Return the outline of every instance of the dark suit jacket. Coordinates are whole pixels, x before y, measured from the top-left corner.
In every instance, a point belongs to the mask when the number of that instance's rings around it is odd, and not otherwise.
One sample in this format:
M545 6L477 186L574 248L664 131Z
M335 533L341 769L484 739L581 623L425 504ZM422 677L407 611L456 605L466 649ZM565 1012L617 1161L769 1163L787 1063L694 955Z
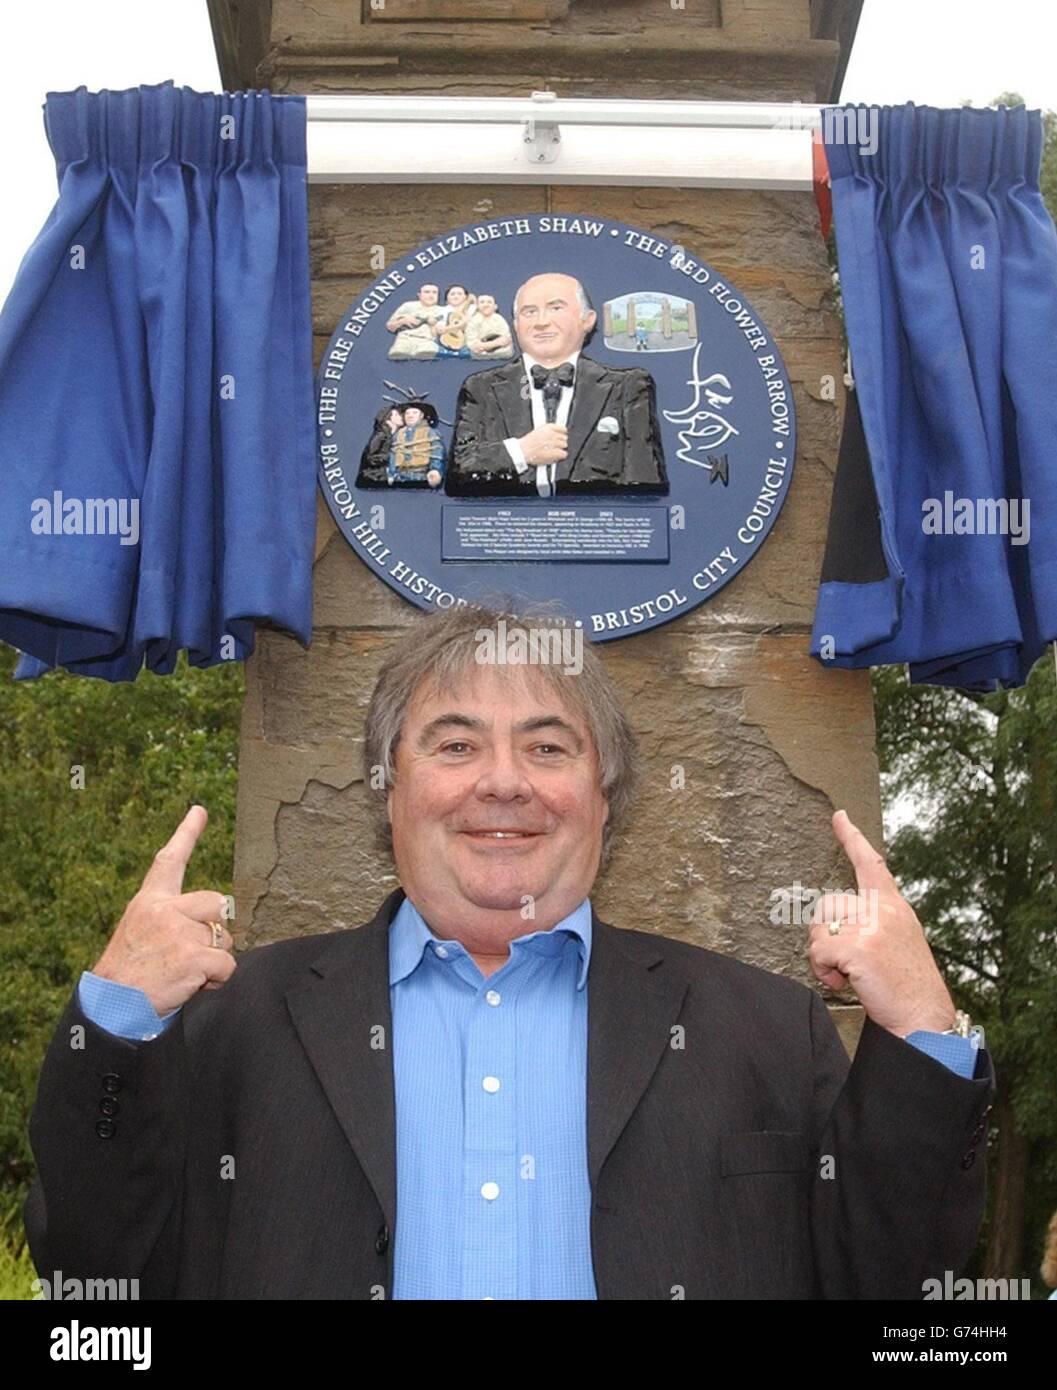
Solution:
M994 1082L990 1058L980 1054L977 1080L965 1080L867 1019L852 1066L818 995L799 983L698 947L604 924L595 917L588 985L588 1165L592 1189L591 1242L598 1293L602 1299L881 1297L921 1299L924 1278L960 1270L973 1248L984 1203L985 1119ZM43 1065L29 1132L40 1171L24 1209L31 1252L41 1276L140 1278L140 1297L370 1299L390 1296L394 1238L399 1240L387 927L404 894L397 889L364 927L253 948L223 990L198 993L160 1038L139 1044L117 1039L86 1020L73 995ZM99 1137L100 1098L118 1100L112 1137ZM819 1177L819 1155L834 1158L834 1176ZM69 1045L74 1025L84 1028L84 1048Z
M652 375L641 367L612 369L582 354L578 358L568 427L568 454L556 468L556 493L629 492L668 493L668 485ZM523 436L533 429L531 401L525 388L525 364L522 358L466 377L457 402L451 465L446 478L446 490L452 495L537 495L534 466L519 476L502 441ZM619 433L597 430L598 421L608 416L618 421Z

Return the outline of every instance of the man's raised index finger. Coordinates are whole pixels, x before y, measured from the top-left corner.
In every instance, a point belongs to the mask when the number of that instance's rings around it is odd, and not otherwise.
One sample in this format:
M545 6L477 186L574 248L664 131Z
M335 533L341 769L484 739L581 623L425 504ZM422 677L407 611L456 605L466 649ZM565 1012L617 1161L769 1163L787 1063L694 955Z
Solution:
M142 883L142 888L149 891L176 894L181 892L185 871L193 850L208 820L208 814L203 806L194 805L189 810L170 839L158 852Z
M882 854L874 847L863 833L853 824L845 811L841 810L834 815L832 824L834 832L854 870L858 887L886 887L895 883Z

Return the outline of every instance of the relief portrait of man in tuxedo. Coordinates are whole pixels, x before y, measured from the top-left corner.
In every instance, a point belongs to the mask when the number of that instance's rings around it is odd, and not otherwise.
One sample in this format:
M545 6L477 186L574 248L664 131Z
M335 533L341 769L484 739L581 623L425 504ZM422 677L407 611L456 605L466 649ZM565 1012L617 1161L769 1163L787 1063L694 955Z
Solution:
M507 364L466 376L457 402L451 465L446 478L446 492L456 496L530 495L629 492L667 495L669 488L656 409L656 388L651 374L642 367L616 368L600 364L582 351L596 324L596 314L581 282L571 275L549 272L531 277L516 291L513 308L513 329L521 355Z

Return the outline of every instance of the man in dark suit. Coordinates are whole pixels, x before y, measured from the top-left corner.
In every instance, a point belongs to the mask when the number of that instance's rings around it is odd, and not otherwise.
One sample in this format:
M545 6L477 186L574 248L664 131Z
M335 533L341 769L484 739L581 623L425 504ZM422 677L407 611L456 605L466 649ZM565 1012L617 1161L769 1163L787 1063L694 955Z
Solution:
M466 377L456 407L452 460L445 489L452 495L539 495L617 492L667 494L668 485L652 375L642 368L606 368L581 352L597 317L580 282L567 274L548 273L532 277L518 290L514 303L514 330L523 356L513 362Z
M631 800L635 740L595 650L586 645L578 678L542 661L517 673L496 652L521 630L513 617L466 608L424 619L390 653L373 692L364 733L364 767L401 883L364 926L257 947L234 959L218 892L182 892L183 873L206 817L196 806L155 860L92 973L87 971L63 1015L44 1063L29 1133L40 1170L24 1209L31 1252L42 1278L138 1279L141 1298L514 1299L922 1298L925 1279L959 1271L972 1251L983 1209L985 1132L994 1080L988 1052L948 1033L956 1013L917 919L874 850L841 811L833 821L863 894L877 893L871 917L854 922L855 893L822 900L808 953L814 973L831 988L853 983L868 1015L851 1065L819 994L799 983L693 945L601 922L588 896Z

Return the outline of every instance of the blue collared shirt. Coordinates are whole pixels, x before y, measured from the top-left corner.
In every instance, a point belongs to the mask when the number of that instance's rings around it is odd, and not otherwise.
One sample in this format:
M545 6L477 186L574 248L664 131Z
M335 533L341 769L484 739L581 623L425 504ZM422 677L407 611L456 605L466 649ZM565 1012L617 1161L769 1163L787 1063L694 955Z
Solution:
M389 969L396 1106L397 1197L393 1297L401 1299L595 1299L590 1240L591 1194L587 1168L586 1113L588 973L592 922L589 899L550 930L531 932L513 941L507 964L486 979L460 942L436 937L406 897L389 926ZM159 1018L143 991L84 973L80 985L81 1008L94 1023L129 1039L150 1039L165 1029L179 1010ZM919 1030L905 1039L965 1078L973 1077L977 1053L970 1040Z
M591 913L588 899L550 930L532 932L513 941L507 962L487 979L460 942L436 938L406 897L394 917L390 934L390 995L392 1007L397 1141L397 1205L393 1297L399 1299L592 1299L596 1297L590 1246L590 1195L586 1137L587 977L591 944Z

